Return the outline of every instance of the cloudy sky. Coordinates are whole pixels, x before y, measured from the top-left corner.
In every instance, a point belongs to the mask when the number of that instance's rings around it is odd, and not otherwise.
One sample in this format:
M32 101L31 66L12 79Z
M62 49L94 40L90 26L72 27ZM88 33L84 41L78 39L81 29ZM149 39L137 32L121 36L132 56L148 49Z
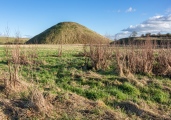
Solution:
M139 24L135 25L131 25L127 28L123 29L122 32L116 34L115 36L119 38L122 37L126 37L130 35L133 31L136 31L137 32L139 36L143 34L149 33L154 34L160 33L164 34L167 33L171 33L171 14L166 14L168 15L158 15L151 17L148 19Z
M109 36L113 39L116 38L120 38L129 36L135 30L139 35L147 33L171 33L171 0L0 0L0 11L1 15L0 22L0 36L4 36L7 32L11 36L15 36L15 33L19 32L21 37L32 37L36 35L50 27L60 22L69 21L76 22L85 26L100 34L105 36Z

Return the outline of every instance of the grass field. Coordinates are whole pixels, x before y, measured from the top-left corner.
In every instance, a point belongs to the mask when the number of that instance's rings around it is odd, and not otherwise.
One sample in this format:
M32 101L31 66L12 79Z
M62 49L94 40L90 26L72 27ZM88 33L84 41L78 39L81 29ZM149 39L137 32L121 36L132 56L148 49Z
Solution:
M68 120L77 119L111 119L109 120L118 119L146 119L167 119L167 120L171 119L171 81L169 77L165 76L157 76L146 74L134 74L134 77L127 77L119 76L117 70L116 59L112 57L111 63L105 70L101 69L85 68L85 61L88 57L83 55L84 52L83 45L62 45L64 46L56 45L21 45L16 47L15 45L1 45L0 48L0 103L0 118L21 119L64 119ZM17 71L17 81L21 81L11 88L5 88L5 80L10 79L10 71L12 73ZM20 63L16 62L14 58L18 50L21 51L19 55L21 58ZM59 57L59 52L62 46L62 53ZM91 60L87 64L91 66ZM12 52L7 53L7 50ZM111 53L115 54L117 53L113 52ZM16 74L11 74L15 76Z
M29 40L29 38L20 38L19 41L18 40L17 42L15 37L7 37L9 38L5 37L0 37L0 44L5 44L9 43L7 44L11 43L10 44L18 42L18 43L22 44Z

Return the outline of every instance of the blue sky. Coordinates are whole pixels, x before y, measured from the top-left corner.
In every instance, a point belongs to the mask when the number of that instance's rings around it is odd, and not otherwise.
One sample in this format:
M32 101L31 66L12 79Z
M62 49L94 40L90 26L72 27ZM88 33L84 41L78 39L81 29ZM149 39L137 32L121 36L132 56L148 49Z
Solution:
M120 38L121 37L125 37L131 34L132 31L136 31L140 34L148 32L154 33L161 32L171 32L171 0L0 0L0 35L2 36L6 34L7 26L10 32L9 31L10 36L15 36L15 32L20 32L20 36L24 37L27 36L32 37L42 32L48 28L60 22L69 21L76 22L85 26L102 35L113 36Z

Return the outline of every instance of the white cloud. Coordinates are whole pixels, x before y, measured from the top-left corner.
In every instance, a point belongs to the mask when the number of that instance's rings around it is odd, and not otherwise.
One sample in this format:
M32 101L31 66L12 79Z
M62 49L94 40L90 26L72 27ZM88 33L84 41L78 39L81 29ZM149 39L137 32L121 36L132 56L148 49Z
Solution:
M142 24L135 25L131 25L127 28L122 30L122 32L118 33L119 38L127 37L134 31L135 31L139 34L138 35L149 33L156 34L160 32L161 33L171 33L171 13L170 15L166 15L166 16L159 15L151 17L147 20L141 23Z
M134 9L132 7L128 8L125 12L135 12L137 10L135 9Z
M135 9L134 9L132 7L128 8L125 12L127 13L130 12L135 12L137 10ZM114 12L120 13L125 11L123 10L119 9L117 10L112 10L112 12L113 12L116 13ZM109 10L108 12L110 12Z
M22 38L32 38L32 36L30 35L23 35Z
M163 16L161 16L157 15L159 16L154 16L145 21L138 25L132 26L134 25L132 25L126 29L121 30L124 31L128 31L132 32L133 31L141 32L145 31L144 32L148 31L152 32L152 33L157 31L159 32L163 31L164 32L170 32L171 30L171 15Z
M129 36L130 36L131 32L127 31L126 31L119 33L115 34L115 39L125 38Z

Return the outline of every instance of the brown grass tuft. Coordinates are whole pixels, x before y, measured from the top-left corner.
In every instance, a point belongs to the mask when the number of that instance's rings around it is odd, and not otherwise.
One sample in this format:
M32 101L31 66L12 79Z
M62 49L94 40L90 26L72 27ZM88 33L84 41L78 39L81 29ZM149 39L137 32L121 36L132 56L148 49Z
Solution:
M51 104L49 103L48 102L44 97L42 92L36 88L31 91L30 100L30 104L36 111L42 113L40 114L44 114L48 115L53 108Z
M110 66L112 57L113 51L108 45L104 45L100 44L96 45L91 44L87 46L84 46L83 50L84 48L85 62L85 66L88 66L89 63L88 63L90 59L90 63L93 69L94 68L96 70L105 70Z

